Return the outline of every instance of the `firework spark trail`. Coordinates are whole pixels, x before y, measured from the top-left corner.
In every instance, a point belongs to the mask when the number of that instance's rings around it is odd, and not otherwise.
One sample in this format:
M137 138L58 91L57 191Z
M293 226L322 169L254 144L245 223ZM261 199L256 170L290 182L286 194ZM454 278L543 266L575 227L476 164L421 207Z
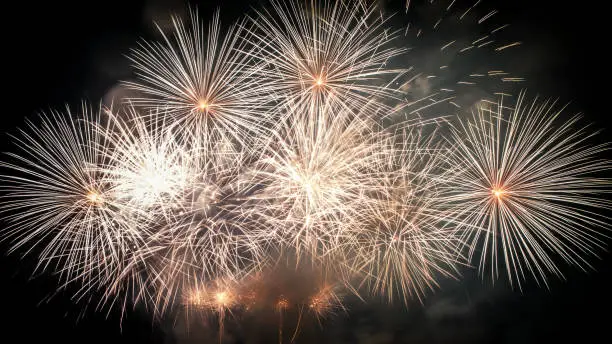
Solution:
M268 81L281 101L316 107L331 101L334 105L351 111L365 107L373 109L383 108L389 109L384 100L399 99L400 93L390 85L407 71L402 69L391 69L387 67L389 60L401 55L405 50L391 45L397 33L388 31L385 27L386 21L373 5L367 5L363 2L351 3L344 1L331 2L315 0L303 3L292 1L272 1L272 11L265 10L250 20L251 26L246 29L246 40L263 49L253 50L255 58L268 67L257 70L261 78Z
M486 1L475 0L458 1L413 1L407 6L405 18L409 22L403 31L409 51L406 55L407 63L411 64L417 74L404 83L401 89L406 92L407 101L411 103L413 98L449 104L456 108L471 107L476 99L497 92L516 92L516 83L525 80L515 72L522 72L509 59L514 49L523 43L511 39L506 29L511 25L497 22L497 10L490 8ZM453 113L455 109L449 107L441 112Z
M609 222L605 214L612 206L605 196L610 190L610 179L601 175L611 169L610 161L597 156L610 148L607 144L591 145L589 141L593 135L584 127L579 127L579 117L575 116L566 121L559 119L562 111L553 101L534 99L531 104L526 103L524 93L518 97L513 109L506 107L502 101L495 105L485 103L476 108L469 119L462 120L452 129L451 144L456 148L449 161L449 167L459 171L447 186L444 197L450 206L460 228L462 241L467 244L470 258L477 256L480 273L489 265L493 280L499 275L499 270L504 269L510 282L521 287L521 282L531 276L539 283L547 284L547 274L563 276L554 257L583 269L590 266L585 255L596 255L597 250L603 247L605 233L596 229L608 229Z
M203 146L221 141L234 141L239 143L241 147L248 147L247 141L255 133L263 131L269 121L271 112L265 111L270 92L264 80L257 78L255 74L259 68L245 47L246 42L240 38L240 31L237 25L231 26L222 37L218 11L206 31L203 26L196 11L190 11L189 19L186 23L176 17L172 17L173 31L171 35L158 28L164 40L160 42L142 41L137 49L133 49L130 58L140 80L124 83L129 87L138 91L143 95L128 100L138 106L163 110L174 120L170 130L179 137L187 133L186 140L191 139L202 140Z

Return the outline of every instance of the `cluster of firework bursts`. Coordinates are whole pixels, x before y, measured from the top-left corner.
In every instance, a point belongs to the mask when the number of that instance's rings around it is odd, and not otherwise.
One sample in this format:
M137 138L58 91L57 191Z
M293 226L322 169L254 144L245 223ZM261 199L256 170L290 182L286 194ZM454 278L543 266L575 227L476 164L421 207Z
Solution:
M102 293L98 306L144 304L160 316L180 306L196 313L218 314L221 329L226 313L270 307L280 314L282 339L282 314L289 308L301 308L321 318L342 309L341 294L380 295L389 299L422 299L441 277L459 278L460 266L477 265L482 273L496 280L501 272L517 286L530 277L543 284L550 275L562 276L560 262L588 268L588 258L604 248L608 227L610 161L601 155L609 146L590 144L592 135L575 117L565 121L556 103L498 94L499 101L481 101L470 109L458 109L459 115L427 118L427 110L442 102L458 106L450 88L427 92L416 100L408 94L430 76L414 74L412 68L397 67L408 52L397 46L409 30L392 31L386 14L364 1L313 2L273 1L271 7L222 31L217 15L207 27L193 11L185 21L175 17L158 42L143 41L129 54L138 79L124 84L138 94L117 106L93 110L84 104L79 114L51 112L33 121L15 138L20 152L9 153L3 164L1 210L7 223L3 236L12 242L12 250L38 253L40 269L57 272L65 286L78 285L77 298ZM326 276L306 296L275 288L275 271L309 266ZM505 51L521 43L494 41L494 34L506 26L499 26L458 53L490 47L496 52ZM503 76L503 82L520 80L495 69L484 76ZM451 40L439 50L447 51L459 44ZM477 20L480 25L496 13L492 12ZM462 20L474 5L459 12Z

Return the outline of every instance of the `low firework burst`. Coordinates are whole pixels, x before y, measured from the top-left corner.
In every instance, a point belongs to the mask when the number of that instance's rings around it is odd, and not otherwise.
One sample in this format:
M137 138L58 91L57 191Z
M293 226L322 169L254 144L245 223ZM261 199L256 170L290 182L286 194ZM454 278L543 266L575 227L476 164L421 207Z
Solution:
M479 269L482 273L489 264L493 279L499 275L499 270L505 270L511 283L519 283L531 275L539 283L547 283L547 274L563 276L554 258L584 268L590 266L585 255L592 255L603 246L603 238L606 234L598 229L607 229L608 223L605 213L612 205L604 195L609 192L610 180L600 176L611 169L609 160L598 158L598 154L608 149L608 145L589 145L592 136L586 128L578 126L579 116L562 121L562 108L557 108L555 102L534 100L531 104L526 104L522 93L512 108L506 107L502 101L493 105L486 103L477 107L469 120L462 121L452 129L451 144L456 148L449 161L449 167L459 171L447 186L444 199L451 207L455 221L459 224L462 242L467 243L470 259L480 251Z
M226 316L232 312L236 308L241 307L241 296L236 285L230 281L223 279L218 279L208 283L203 283L196 280L192 286L186 290L184 297L183 303L186 308L201 314L211 313L216 315L218 323L218 335L219 343L223 343L223 339Z
M444 223L444 214L439 204L444 202L440 197L438 181L445 172L440 167L444 161L446 148L435 140L437 132L425 134L422 125L412 125L405 128L397 129L385 165L381 166L379 177L381 184L378 192L374 196L377 202L370 202L355 218L350 230L346 234L347 238L345 247L347 264L352 266L351 271L362 276L364 281L374 293L385 295L391 303L395 295L399 295L406 302L415 297L422 301L425 293L438 285L435 279L439 276L456 276L455 264L457 261L453 233Z
M117 116L111 116L113 125L108 136L115 141L115 149L109 151L107 171L113 191L126 207L122 210L130 215L144 239L142 245L126 257L125 263L114 282L107 287L106 298L113 302L124 296L131 298L134 303L142 302L150 305L159 315L175 303L185 288L193 283L194 275L198 280L229 279L243 274L245 270L256 269L265 260L263 251L257 236L252 233L259 223L253 213L250 198L257 187L249 181L245 152L227 149L228 145L219 142L215 146L186 148L167 129L163 120L157 120L156 114L148 115L154 121L147 121L132 109L126 114L128 119L121 119Z
M341 289L338 284L324 284L319 287L316 293L309 298L307 304L309 309L317 318L319 320L335 315L338 310L345 310L342 300Z
M39 268L46 269L55 261L57 270L64 276L66 281L79 280L88 288L95 288L98 283L103 284L114 278L111 273L123 260L125 251L130 250L141 242L141 238L119 210L122 206L111 190L106 173L102 167L105 163L104 152L112 147L112 142L105 139L98 127L101 115L84 105L76 117L68 108L65 114L56 111L41 115L37 121L27 121L27 130L20 131L20 137L13 137L22 151L8 154L14 162L3 162L2 166L10 170L11 174L2 176L3 203L2 210L10 224L9 230L3 234L13 242L13 250L26 246L28 253L38 246L43 246L39 256Z

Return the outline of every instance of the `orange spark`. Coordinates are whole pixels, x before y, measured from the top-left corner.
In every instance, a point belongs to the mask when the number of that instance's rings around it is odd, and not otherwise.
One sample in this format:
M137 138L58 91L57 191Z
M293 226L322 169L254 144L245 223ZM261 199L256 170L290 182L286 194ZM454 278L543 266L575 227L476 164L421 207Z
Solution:
M498 199L501 199L503 195L507 193L506 192L503 188L496 188L492 189L492 191L493 195Z
M86 196L87 200L92 204L97 205L99 205L104 202L103 201L102 195L99 192L95 191L91 190L93 191L89 191Z

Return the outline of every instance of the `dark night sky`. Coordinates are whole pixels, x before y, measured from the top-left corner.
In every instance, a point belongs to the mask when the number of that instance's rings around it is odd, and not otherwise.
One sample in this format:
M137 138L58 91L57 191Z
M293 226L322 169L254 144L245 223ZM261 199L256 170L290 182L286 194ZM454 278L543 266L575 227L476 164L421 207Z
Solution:
M463 282L445 281L442 289L426 300L425 305L411 304L408 312L400 307L366 306L354 303L351 312L327 323L325 330L311 329L328 343L334 343L336 338L343 338L345 343L529 343L576 339L584 343L608 337L612 302L612 253L602 253L603 259L594 263L595 271L586 273L565 267L567 281L553 280L548 291L528 283L523 292L513 291L502 282L493 287L468 271ZM124 55L139 37L151 34L150 17L182 8L182 1L82 1L77 5L49 2L44 5L35 5L26 1L16 2L16 8L3 10L3 105L1 119L2 151L8 148L6 132L12 132L23 123L23 119L49 107L60 108L66 103L76 108L83 98L96 104L118 80L128 78L130 71ZM503 1L483 0L499 9L524 45L517 65L526 66L529 89L547 96L559 96L563 102L571 101L570 110L584 112L587 119L605 130L603 136L609 139L612 120L603 105L607 100L606 39L607 11L592 2L576 2L561 7L555 0L533 1ZM1 341L7 343L54 342L75 343L172 343L171 336L153 324L145 313L138 311L129 313L120 330L118 314L112 311L107 320L104 314L87 312L85 318L77 321L81 309L71 303L68 295L58 295L49 303L38 304L55 286L55 279L46 275L28 281L33 267L32 259L20 260L17 254L0 258ZM223 18L233 19L261 1L229 1L221 1ZM199 5L201 13L210 12L219 5L213 1L204 1ZM386 0L387 7L401 9L403 0ZM7 243L0 243L1 251L6 251Z

